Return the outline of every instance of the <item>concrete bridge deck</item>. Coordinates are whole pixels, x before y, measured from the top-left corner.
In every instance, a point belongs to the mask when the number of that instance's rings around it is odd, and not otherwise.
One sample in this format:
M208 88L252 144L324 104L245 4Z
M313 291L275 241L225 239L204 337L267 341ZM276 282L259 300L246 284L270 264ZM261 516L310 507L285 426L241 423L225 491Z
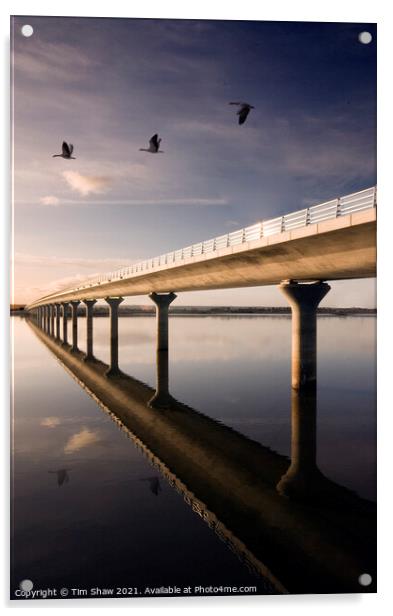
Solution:
M376 191L374 187L357 193L268 221L164 255L134 265L87 281L75 288L69 288L36 300L27 308L32 309L45 304L75 300L98 299L110 296L132 296L159 293L216 289L278 284L282 281L290 279L301 281L331 280L374 277L376 273Z

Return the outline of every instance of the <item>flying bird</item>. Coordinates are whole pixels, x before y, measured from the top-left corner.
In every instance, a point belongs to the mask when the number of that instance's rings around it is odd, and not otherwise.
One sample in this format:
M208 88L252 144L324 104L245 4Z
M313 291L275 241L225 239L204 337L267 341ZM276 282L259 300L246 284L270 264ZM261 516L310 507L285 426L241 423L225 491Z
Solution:
M151 153L163 153L163 151L159 149L161 141L161 138L158 138L158 134L154 134L151 138L149 142L149 147L148 149L144 148L140 148L139 151L145 151Z
M239 117L238 123L240 125L244 123L251 109L255 108L251 105L247 103L241 102L231 102L228 104L232 105L236 105L240 106L240 109L236 112Z
M62 154L53 155L53 157L62 157L65 159L76 159L72 155L74 147L72 144L68 144L64 141L63 140L62 147Z

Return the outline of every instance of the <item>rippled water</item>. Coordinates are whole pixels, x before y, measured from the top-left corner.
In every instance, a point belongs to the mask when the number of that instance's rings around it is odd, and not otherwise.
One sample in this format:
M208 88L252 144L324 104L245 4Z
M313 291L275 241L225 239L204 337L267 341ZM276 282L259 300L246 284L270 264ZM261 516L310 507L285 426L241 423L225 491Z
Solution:
M228 548L228 537L218 537L140 450L65 370L23 319L14 317L14 428L13 451L13 588L27 577L40 587L105 585L136 587L170 585L256 585L258 593L275 592L264 577L249 570L236 552ZM170 391L176 399L283 455L290 455L290 317L229 317L177 317L170 320ZM375 392L375 319L371 317L321 317L318 326L318 466L327 477L369 499L375 499L376 421ZM153 387L155 383L155 320L150 317L124 317L119 320L119 363L123 371ZM109 319L94 319L94 353L100 359L109 362ZM79 318L79 347L85 351L85 319Z

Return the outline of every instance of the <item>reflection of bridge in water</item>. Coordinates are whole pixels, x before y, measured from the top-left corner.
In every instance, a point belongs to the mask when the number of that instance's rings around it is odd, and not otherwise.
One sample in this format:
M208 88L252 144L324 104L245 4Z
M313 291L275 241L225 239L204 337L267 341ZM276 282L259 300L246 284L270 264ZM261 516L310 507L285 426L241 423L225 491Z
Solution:
M86 354L51 333L46 332L30 320L30 326L72 376L127 434L186 501L217 533L249 567L269 580L276 592L306 593L375 591L375 581L368 588L360 588L358 579L361 574L368 573L375 579L376 558L375 549L376 514L374 505L324 477L316 465L316 394L314 388L292 389L292 448L290 465L286 458L179 402L171 396L168 385L168 352L157 350L157 385L156 390L118 370L110 372L119 349L117 336L112 337L111 367L94 358L89 347Z

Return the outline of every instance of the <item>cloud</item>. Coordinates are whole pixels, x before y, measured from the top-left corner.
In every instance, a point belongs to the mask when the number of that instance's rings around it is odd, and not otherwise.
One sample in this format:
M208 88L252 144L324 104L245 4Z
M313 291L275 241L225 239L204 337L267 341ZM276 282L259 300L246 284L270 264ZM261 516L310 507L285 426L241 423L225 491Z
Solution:
M25 297L32 298L31 301L62 291L66 289L78 287L81 283L85 283L90 276L95 278L100 273L98 271L88 275L77 274L73 276L64 277L43 285L29 287L25 285L23 288L17 287L15 289L15 293L20 293L23 291Z
M40 423L41 426L53 429L54 428L58 426L61 422L60 423L60 418L56 417L45 417Z
M37 37L34 41L34 45L30 45L27 51L18 48L13 55L13 62L16 71L26 76L27 78L42 82L50 82L54 80L61 83L78 81L84 79L90 70L98 65L97 59L89 56L80 48L57 41L53 43L41 41Z
M72 190L80 193L81 195L86 196L90 194L100 194L106 191L109 187L111 183L111 179L105 176L95 176L83 175L76 171L64 171L62 174L64 178Z
M28 303L32 301L64 290L69 288L73 288L86 281L87 277L86 275L77 274L77 275L65 277L54 281L50 283L34 286L24 286L23 288L17 287L15 289L15 294L23 293L26 298L25 302ZM98 275L98 272L93 274L94 277Z
M48 195L41 198L40 199L40 203L44 205L52 206L56 206L59 205L60 201L59 198L56 197L52 195Z
M104 269L118 268L126 265L124 258L103 258L99 259L76 257L60 257L48 255L37 255L26 253L16 252L14 256L14 264L27 266L29 265L51 267L64 267L68 266L73 267L87 268L90 269L94 268L99 270Z
M87 428L83 428L79 433L73 435L67 442L64 448L64 452L67 454L71 454L76 452L84 448L94 444L100 441L101 439L97 431L92 431Z
M63 205L78 206L142 206L169 206L173 205L188 206L203 207L228 205L230 200L226 197L173 197L146 199L102 199L98 200L62 199L61 200L55 197L48 196L40 199L40 202L46 205L56 205L60 203ZM20 204L30 203L30 201L24 200L18 200L13 203L22 203ZM74 172L65 172L69 174Z
M106 205L143 206L181 205L182 206L207 206L228 205L229 201L227 198L203 197L187 197L183 198L175 197L170 197L166 198L144 199L124 199L102 200L89 200L89 202L77 200L64 200L64 203L72 205L86 204L91 205Z

